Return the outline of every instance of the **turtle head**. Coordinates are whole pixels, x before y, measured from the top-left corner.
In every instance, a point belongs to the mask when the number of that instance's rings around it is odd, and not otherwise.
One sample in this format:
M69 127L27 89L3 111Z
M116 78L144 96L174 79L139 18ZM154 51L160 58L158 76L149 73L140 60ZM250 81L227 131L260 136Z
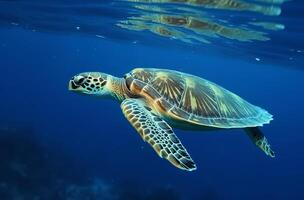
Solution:
M78 93L103 97L106 97L110 95L110 92L108 88L108 82L109 75L107 74L102 73L98 72L85 72L74 76L69 82L69 90Z

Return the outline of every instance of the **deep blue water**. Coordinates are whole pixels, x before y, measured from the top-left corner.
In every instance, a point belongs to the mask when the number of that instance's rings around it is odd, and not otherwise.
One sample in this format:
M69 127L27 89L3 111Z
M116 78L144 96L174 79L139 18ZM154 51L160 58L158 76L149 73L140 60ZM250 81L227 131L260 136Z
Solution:
M304 199L304 150L303 146L304 138L303 118L304 106L304 67L303 13L304 3L298 0L281 3L270 3L266 1L247 1L247 10L225 7L158 1L37 1L0 1L0 63L1 69L0 100L0 199L73 199L181 199L185 200L246 199ZM197 171L187 172L173 167L165 160L158 157L150 146L144 142L123 116L118 102L77 95L68 91L67 84L72 75L85 71L102 71L119 77L136 67L149 67L173 69L200 76L214 82L239 95L250 102L264 108L274 115L274 120L262 128L277 156L272 160L254 146L242 130L221 130L213 132L193 132L174 129L198 166ZM172 23L176 18L204 22L205 28ZM272 23L271 29L251 24L262 22ZM257 11L252 11L252 5L263 6ZM171 17L171 21L159 21L161 17ZM167 30L166 35L162 34L159 30ZM276 11L270 12L268 6ZM127 27L118 24L131 25Z

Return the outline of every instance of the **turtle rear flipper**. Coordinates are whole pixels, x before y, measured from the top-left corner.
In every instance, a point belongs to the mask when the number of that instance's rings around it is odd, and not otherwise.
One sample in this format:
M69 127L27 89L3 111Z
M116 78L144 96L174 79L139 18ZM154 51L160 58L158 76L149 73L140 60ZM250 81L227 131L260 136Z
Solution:
M192 171L196 169L196 165L185 148L177 137L174 133L170 126L147 105L143 100L137 99L125 99L121 104L122 110L125 116L131 124L134 127L144 140L150 144L160 157L165 158L175 166L183 170Z
M261 149L267 155L271 157L275 157L275 153L274 152L271 148L269 143L264 135L258 127L251 127L249 128L245 128L245 130L247 134L255 145Z

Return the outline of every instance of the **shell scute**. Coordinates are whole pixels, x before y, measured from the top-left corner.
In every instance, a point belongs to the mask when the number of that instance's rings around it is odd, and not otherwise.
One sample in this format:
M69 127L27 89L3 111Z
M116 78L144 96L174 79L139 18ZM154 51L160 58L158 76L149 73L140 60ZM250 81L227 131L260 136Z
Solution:
M182 119L188 120L188 119L190 116L190 114L185 111L184 110L177 107L174 107L168 112L171 113L174 115L179 117L180 118L184 118Z
M142 81L147 83L151 82L149 81L154 78L154 73L146 70L142 68L137 68L133 70L132 69L132 73L131 71L133 78L134 78Z
M160 107L162 111L167 112L172 106L171 104L167 102L168 101L163 98L159 98L161 99L157 99L155 102L158 106L159 107Z
M184 81L182 77L177 74L170 73L165 71L160 71L162 72L156 72L153 80L150 81L150 85L158 91L161 95L164 98L172 104L174 105L178 105L181 99L183 91L184 91Z
M147 96L152 99L157 99L163 97L152 87L150 87L149 83L147 86L143 88L142 93L146 96Z
M220 114L217 109L217 99L214 94L212 90L206 82L202 82L198 82L194 84L192 82L192 86L185 89L185 92L182 100L179 107L183 109L192 114L200 116L204 115L205 116L216 117L220 117Z
M142 90L147 84L141 81L135 80L134 80L132 84L132 88L133 87L135 91L142 91Z

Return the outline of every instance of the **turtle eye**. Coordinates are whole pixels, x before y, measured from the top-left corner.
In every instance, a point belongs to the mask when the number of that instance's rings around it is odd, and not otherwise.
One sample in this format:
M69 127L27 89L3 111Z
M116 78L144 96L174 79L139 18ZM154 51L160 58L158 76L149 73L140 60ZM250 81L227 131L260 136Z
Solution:
M84 83L85 79L86 78L82 76L78 76L74 78L74 80L75 84L80 85L82 85Z
M78 81L79 84L82 84L84 82L85 78L80 78Z

